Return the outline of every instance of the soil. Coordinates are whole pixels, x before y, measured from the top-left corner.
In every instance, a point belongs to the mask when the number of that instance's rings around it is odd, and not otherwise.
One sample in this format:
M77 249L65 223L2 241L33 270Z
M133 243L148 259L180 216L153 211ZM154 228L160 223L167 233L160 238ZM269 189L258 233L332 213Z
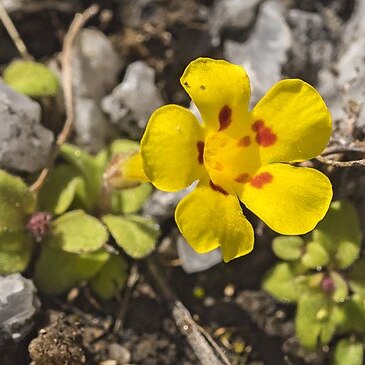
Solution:
M139 273L138 283L130 290L129 300L124 300L127 291L122 292L118 298L106 303L99 302L85 286L75 288L66 295L58 297L41 297L42 309L33 332L20 344L11 344L0 350L1 365L24 365L32 362L36 365L74 365L85 364L116 365L129 364L160 365L167 364L186 365L199 363L185 336L181 334L174 321L167 301L150 272L145 262L137 262ZM275 301L260 290L260 283L265 273L275 260L270 248L270 242L274 234L266 228L254 217L249 215L259 233L253 253L227 264L220 264L204 272L187 275L178 264L176 252L173 245L167 249L159 249L152 257L170 288L192 314L195 321L209 333L226 354L232 364L270 365L293 364L328 364L328 346L311 354L303 350L295 339L293 320L296 308ZM136 15L142 1L116 1L109 0L98 2L102 9L102 16L91 21L90 25L100 29L111 38L125 65L137 59L144 59L157 70L157 82L166 101L187 104L188 100L179 85L178 80L187 62L198 56L222 57L222 44L212 48L206 40L208 36L208 25L201 14L212 6L213 0L162 0L149 2L141 14ZM87 7L91 2L81 1L79 6L71 3L68 10L44 9L37 11L19 11L13 14L13 18L31 54L40 61L50 58L61 49L61 41L75 12ZM306 1L302 0L288 0L284 2L288 8L296 8L318 13L318 4L333 11L340 21L347 22L353 9L354 1L338 0ZM0 26L0 64L5 65L18 54L4 30ZM239 32L226 29L223 38L244 39L250 33L250 29ZM176 239L172 220L165 223L162 239L170 236L172 242ZM124 309L123 322L118 331L113 330L116 318L120 318L120 308ZM341 181L341 176L334 176L335 181ZM172 34L172 38L165 38L166 33ZM198 294L197 288L203 291L203 295Z

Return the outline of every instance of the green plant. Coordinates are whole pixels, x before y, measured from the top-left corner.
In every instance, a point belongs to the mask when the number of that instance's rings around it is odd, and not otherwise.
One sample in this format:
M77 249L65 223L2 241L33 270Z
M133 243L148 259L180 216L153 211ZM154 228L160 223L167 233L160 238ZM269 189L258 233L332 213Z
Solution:
M41 63L30 61L15 61L6 68L3 75L5 83L7 84L15 90L21 93L28 95L32 97L53 96L57 94L60 88L60 84L55 74L47 67Z
M122 190L116 190L107 185L105 170L114 156L122 153L137 154L139 147L138 143L127 140L117 140L95 157L78 148L67 143L61 147L60 156L62 160L49 174L48 178L37 195L33 195L26 184L19 178L0 170L0 209L2 213L0 220L0 274L7 274L24 271L28 266L32 256L36 257L35 262L35 282L41 291L48 294L59 294L86 280L94 291L102 298L109 299L121 289L125 282L128 264L121 252L136 259L143 258L153 251L159 232L158 225L149 218L136 215L153 189L150 184L144 183ZM119 255L112 255L106 246L111 244L120 251ZM36 247L40 251L38 255L34 255Z
M288 237L282 236L275 238L273 242L273 250L276 256L283 260L275 265L267 274L263 282L263 288L274 297L282 301L298 303L295 321L297 337L303 346L309 349L313 349L319 344L327 344L332 340L334 335L344 336L337 344L333 354L333 364L343 364L340 359L347 358L346 363L354 365L362 364L363 350L363 340L362 335L365 329L365 259L359 258L362 238L358 216L353 206L348 201L338 201L332 203L326 216L311 233L301 237L297 236Z

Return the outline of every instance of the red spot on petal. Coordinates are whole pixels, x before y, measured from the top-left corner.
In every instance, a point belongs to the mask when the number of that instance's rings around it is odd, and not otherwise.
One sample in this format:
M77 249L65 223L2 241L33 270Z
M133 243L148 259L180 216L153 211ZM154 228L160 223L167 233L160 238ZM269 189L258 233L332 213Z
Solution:
M204 146L205 146L204 142L200 141L198 141L196 147L197 145L198 155L198 160L199 164L203 164L204 162Z
M241 173L243 174L238 175L234 180L239 183L246 183L249 179L249 174L245 173Z
M265 126L265 122L262 120L258 120L254 122L252 126L252 130L256 133L256 142L260 145L264 147L268 147L272 145L276 142L277 138L275 132L274 134L271 128Z
M250 184L254 187L260 189L265 185L269 183L273 180L273 175L268 172L263 172L255 176L251 179Z
M220 124L219 131L225 130L231 123L232 110L231 109L229 106L226 105L220 110L219 115L219 122Z
M221 186L217 185L215 185L211 180L210 183L210 187L215 191L222 193L224 195L228 195L228 194Z
M251 140L250 136L245 136L243 137L237 141L237 145L240 147L246 147L250 145L251 144Z

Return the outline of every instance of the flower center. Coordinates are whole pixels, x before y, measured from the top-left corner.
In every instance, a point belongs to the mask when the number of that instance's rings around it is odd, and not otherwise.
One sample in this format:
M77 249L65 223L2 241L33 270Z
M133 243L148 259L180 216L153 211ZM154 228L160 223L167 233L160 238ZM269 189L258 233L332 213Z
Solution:
M248 182L260 166L260 162L258 146L254 139L254 134L245 135L234 138L223 132L218 132L209 136L205 142L204 153L204 163L211 179L214 184L220 186L230 194L234 194L234 184L242 184Z

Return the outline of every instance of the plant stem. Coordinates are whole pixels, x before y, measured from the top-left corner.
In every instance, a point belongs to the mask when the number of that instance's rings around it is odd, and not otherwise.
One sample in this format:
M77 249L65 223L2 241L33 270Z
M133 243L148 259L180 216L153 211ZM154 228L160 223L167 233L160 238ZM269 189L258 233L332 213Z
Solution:
M65 103L66 115L66 119L63 128L57 138L56 143L49 157L46 165L41 172L37 179L30 188L32 192L37 193L43 185L63 143L67 140L74 124L75 116L73 81L73 69L72 65L73 45L78 34L88 20L95 15L96 15L99 10L99 6L94 4L88 8L81 14L76 14L65 36L61 57L62 73L62 83Z

